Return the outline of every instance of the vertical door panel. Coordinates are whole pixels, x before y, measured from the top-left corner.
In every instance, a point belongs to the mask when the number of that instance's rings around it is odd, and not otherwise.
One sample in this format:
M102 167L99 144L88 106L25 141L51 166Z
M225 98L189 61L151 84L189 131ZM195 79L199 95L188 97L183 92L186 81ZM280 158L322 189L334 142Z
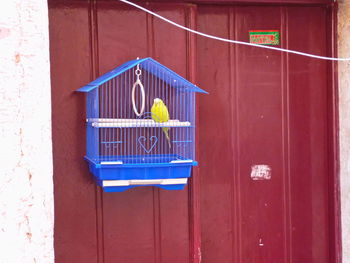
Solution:
M159 201L159 222L160 226L159 241L161 249L161 262L173 262L175 263L190 262L189 245L189 219L188 188L184 191L169 191L157 189ZM152 56L157 60L166 65L182 76L186 77L187 70L189 66L187 56L187 36L185 32L159 20L152 17L153 27L153 39L154 43ZM186 25L188 22L186 17L187 7L182 5L156 5L153 9L159 14L168 18L177 23ZM168 107L176 107L176 105L168 105Z
M149 187L144 187L136 189L132 189L122 193L103 193L101 203L102 201L103 226L103 246L104 260L106 263L118 261L122 262L138 262L142 261L146 263L155 262L156 255L154 248L154 204L153 189ZM97 6L97 22L98 36L99 74L102 74L125 62L130 60L147 56L147 23L145 14L132 8L126 7L117 2L99 2ZM131 97L127 93L127 88L119 92L127 99Z
M201 184L201 217L202 239L202 252L203 262L220 262L224 263L232 262L232 234L233 228L231 224L232 210L232 193L233 159L231 143L232 137L231 110L232 106L231 95L230 63L229 59L230 53L229 44L200 37L197 39L198 61L198 85L209 92L209 96L198 96L199 106L199 150L200 154L199 169ZM221 37L229 38L229 14L226 7L219 8L207 7L198 9L198 30Z
M177 29L133 8L117 2L99 1L97 3L77 2L73 4L63 1L50 1L50 26L53 92L53 129L55 173L55 206L56 210L55 239L56 262L63 262L190 262L189 241L190 237L188 191L167 191L151 187L143 187L132 189L122 193L103 193L97 189L83 159L85 148L84 115L84 99L73 91L92 80L97 75L102 74L124 62L139 57L151 56L185 77L188 71L189 63L187 46L188 36L185 32ZM182 25L189 23L187 14L189 7L185 5L157 4L148 6ZM125 93L125 99L130 98L130 94Z
M52 97L52 117L54 172L55 222L55 262L78 262L95 263L97 259L96 250L97 241L96 236L95 185L90 176L87 165L83 159L85 152L85 129L84 125L85 111L84 99L74 92L77 88L91 80L89 30L89 4L81 2L62 1L52 6L49 11L50 25L50 45L51 67Z
M189 247L188 194L187 190L181 191L167 191L151 187L142 187L122 193L109 194L103 194L103 222L105 262L115 262L116 256L120 262L189 262ZM172 69L181 75L186 76L187 67L186 50L186 35L184 31L179 30L144 13L116 2L100 2L97 7L99 58L99 68L102 73L128 60L149 56ZM185 5L158 5L148 6L158 13L182 24L186 24ZM125 94L125 99L130 98L130 94Z
M237 134L237 161L240 192L238 198L241 202L237 204L239 211L240 219L239 226L241 233L241 252L243 261L256 262L271 262L278 258L283 262L285 253L284 249L285 237L284 227L285 215L283 178L282 115L281 53L252 47L237 46L236 53L237 64L235 68L236 72L236 97L237 104L236 106L238 127ZM235 30L239 40L248 41L249 30L281 30L281 9L274 7L242 7L236 9ZM254 167L269 167L271 173L270 178L259 180L253 180L252 176Z
M327 135L327 90L332 88L327 85L327 62L257 48L219 43L205 38L198 38L198 75L199 85L210 92L210 96L200 98L200 144L201 204L203 255L203 262L280 262L329 262L329 228L327 220L328 206L328 183L329 177L327 163L328 140ZM285 48L325 55L327 50L326 27L326 7L273 7L251 6L224 8L216 8L206 6L198 9L198 20L200 30L207 33L249 42L249 30L279 30L281 34L281 46ZM271 170L271 178L267 180L253 180L251 176L254 165L267 165Z
M329 262L329 236L327 219L328 215L328 179L329 181L327 154L327 96L327 62L290 55L289 60L289 75L290 133L291 213L292 258L294 262ZM326 16L325 9L319 8L290 8L288 14L288 29L289 48L320 54L326 54L326 36L324 27Z

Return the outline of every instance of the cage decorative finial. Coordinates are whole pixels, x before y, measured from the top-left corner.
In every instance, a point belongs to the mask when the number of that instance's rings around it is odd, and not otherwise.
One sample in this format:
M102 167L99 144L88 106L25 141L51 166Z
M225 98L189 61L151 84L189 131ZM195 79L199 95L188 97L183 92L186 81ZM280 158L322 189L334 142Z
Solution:
M132 93L132 103L134 112L138 117L142 115L144 113L145 103L145 94L144 87L140 79L140 77L142 74L142 72L139 66L139 64L137 64L137 68L135 71L136 78L136 82L133 84ZM135 91L137 86L141 87L140 88L141 94L141 111L139 112L136 106L135 99ZM139 59L138 57L137 59Z

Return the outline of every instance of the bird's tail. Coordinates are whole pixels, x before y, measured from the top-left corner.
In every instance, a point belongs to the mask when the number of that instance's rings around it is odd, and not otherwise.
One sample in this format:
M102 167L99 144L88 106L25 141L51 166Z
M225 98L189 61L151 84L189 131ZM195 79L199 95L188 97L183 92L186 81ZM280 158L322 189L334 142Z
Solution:
M169 148L171 148L171 145L169 133L168 130L169 132L169 127L163 127L162 129L165 135L168 142Z

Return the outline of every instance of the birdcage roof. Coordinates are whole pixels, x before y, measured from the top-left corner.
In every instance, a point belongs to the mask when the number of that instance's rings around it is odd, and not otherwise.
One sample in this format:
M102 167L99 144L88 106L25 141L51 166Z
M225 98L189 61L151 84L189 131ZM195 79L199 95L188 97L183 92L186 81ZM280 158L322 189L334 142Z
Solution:
M148 71L157 77L175 88L186 88L187 91L198 92L203 93L207 93L207 92L199 88L195 85L168 68L153 59L149 57L148 58L138 59L129 61L103 75L81 88L76 91L83 92L89 92L94 89L106 82L119 75L134 67L139 64L141 68L147 68ZM168 77L171 75L171 78ZM176 83L176 85L173 84Z

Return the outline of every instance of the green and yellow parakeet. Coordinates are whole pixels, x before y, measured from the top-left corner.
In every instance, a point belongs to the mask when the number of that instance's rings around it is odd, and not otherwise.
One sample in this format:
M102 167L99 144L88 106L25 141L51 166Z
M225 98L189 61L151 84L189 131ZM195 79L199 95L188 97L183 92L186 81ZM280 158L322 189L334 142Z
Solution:
M155 122L164 123L162 122L167 122L169 119L169 114L168 110L166 106L162 100L158 98L156 98L155 97L154 102L151 108L152 118ZM165 135L167 140L168 140L169 148L171 148L171 144L169 134L169 127L162 127L162 129Z

